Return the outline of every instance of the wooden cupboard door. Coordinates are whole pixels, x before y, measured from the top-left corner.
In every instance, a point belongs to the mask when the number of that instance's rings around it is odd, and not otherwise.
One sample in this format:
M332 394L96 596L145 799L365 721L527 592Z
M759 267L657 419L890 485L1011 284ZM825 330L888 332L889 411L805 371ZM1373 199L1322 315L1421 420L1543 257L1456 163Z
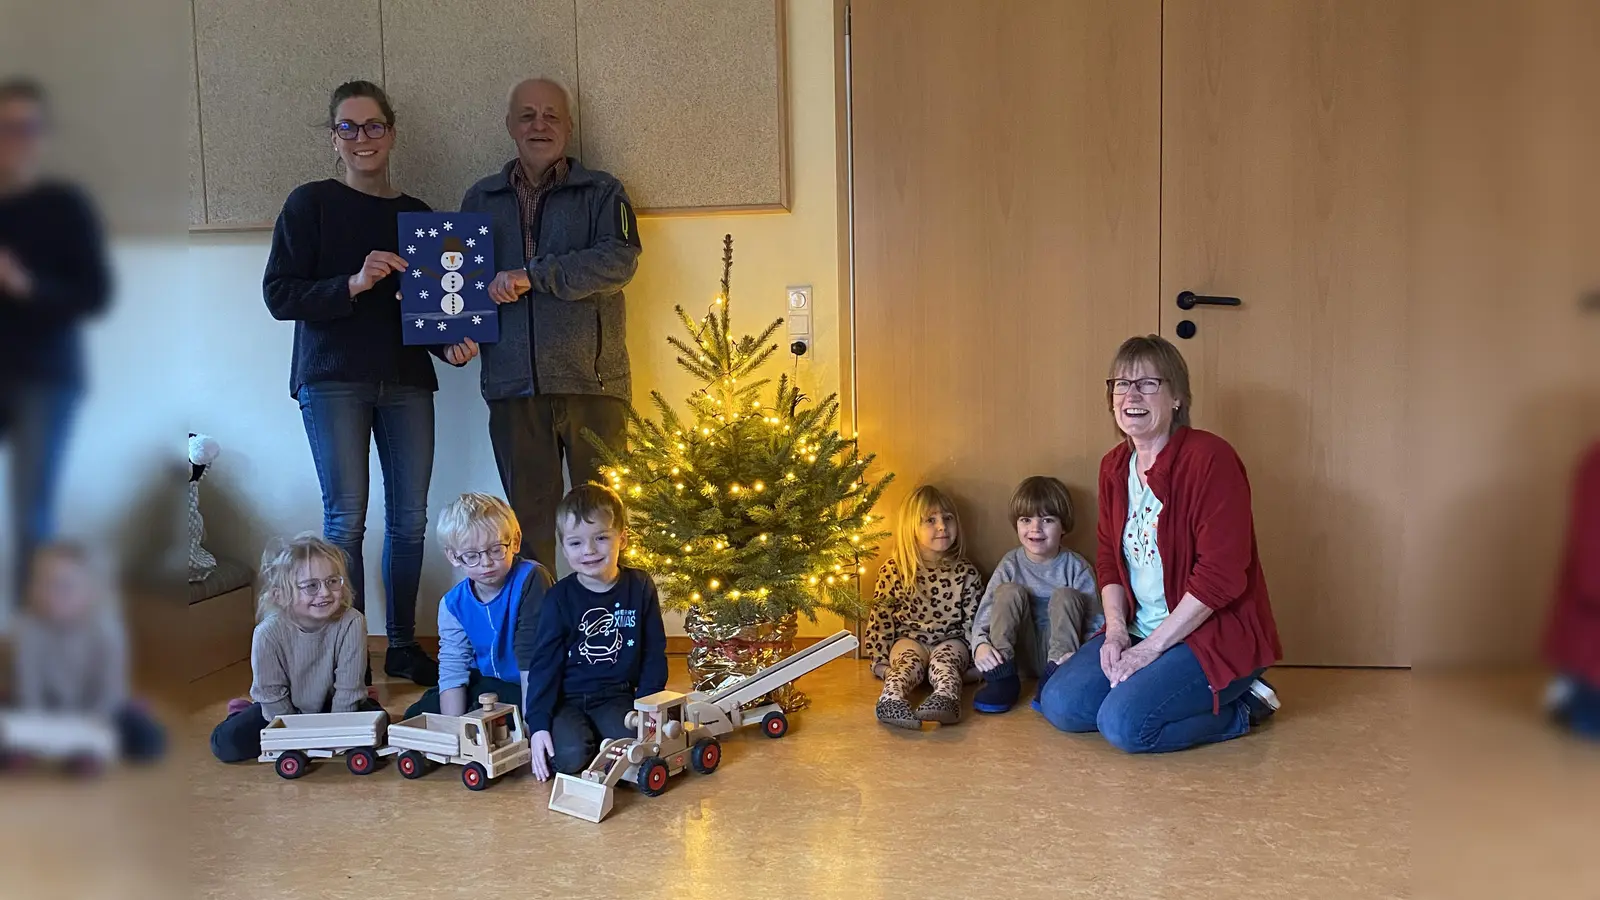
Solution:
M851 33L857 410L860 439L899 477L881 509L891 511L914 486L930 481L956 496L973 558L985 570L1017 542L1007 503L1016 483L1032 473L1060 476L1073 490L1079 524L1068 543L1093 557L1097 461L1116 439L1103 399L1106 365L1121 339L1157 328L1155 299L1159 201L1160 0L1083 0L995 5L964 0L851 0Z
M1381 0L1165 0L1163 21L1162 172L1160 330L1184 352L1192 374L1195 425L1222 435L1238 450L1250 474L1259 550L1289 664L1407 665L1402 577L1407 498L1406 406L1408 314L1407 4ZM1240 298L1242 305L1178 308L1181 291Z

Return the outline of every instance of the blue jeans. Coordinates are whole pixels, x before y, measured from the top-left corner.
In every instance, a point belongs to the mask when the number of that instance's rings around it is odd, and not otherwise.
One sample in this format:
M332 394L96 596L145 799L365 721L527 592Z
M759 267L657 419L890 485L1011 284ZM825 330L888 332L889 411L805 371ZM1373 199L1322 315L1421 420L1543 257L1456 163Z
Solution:
M35 549L56 537L56 499L72 422L81 398L81 391L73 386L45 383L37 384L0 384L0 440L10 445L10 526L15 537L14 555L16 570L14 584L20 588Z
M1243 736L1249 730L1249 711L1243 697L1258 672L1227 685L1217 696L1218 712L1213 714L1213 695L1197 659L1185 643L1177 644L1113 690L1100 665L1100 652L1105 640L1102 633L1088 642L1056 672L1044 688L1040 703L1045 718L1060 730L1073 733L1100 732L1109 743L1129 753L1169 752Z
M365 612L363 541L369 493L369 448L374 438L383 475L385 498L385 532L383 566L388 643L392 648L415 643L415 620L427 518L427 499L434 453L434 409L432 392L419 388L386 384L326 382L302 385L297 396L322 491L324 537L346 553L355 608Z
M1593 739L1600 739L1600 688L1593 687L1576 678L1572 678L1572 694L1556 712L1557 718L1569 727L1576 734Z

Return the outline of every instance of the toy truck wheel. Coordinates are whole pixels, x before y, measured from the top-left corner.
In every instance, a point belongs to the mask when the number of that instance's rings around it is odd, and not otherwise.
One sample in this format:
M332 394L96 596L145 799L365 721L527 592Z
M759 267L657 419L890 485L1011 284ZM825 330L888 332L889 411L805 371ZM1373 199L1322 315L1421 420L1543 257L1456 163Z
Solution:
M308 766L308 757L302 752L298 750L290 750L284 752L276 761L275 766L277 774L284 779L297 779L305 774Z
M641 793L647 796L658 796L665 790L669 777L669 770L665 761L658 757L649 757L641 763L638 775L638 787Z
M469 790L478 791L484 790L490 784L486 768L477 762L470 762L463 768L462 777L462 782Z
M354 775L370 775L376 770L377 758L374 750L370 748L357 748L346 752L346 761L348 770Z
M774 711L766 714L762 719L762 725L763 733L769 738L776 739L784 737L790 728L786 715L780 711Z
M703 775L709 775L716 770L720 761L720 743L714 738L705 738L695 743L691 756L691 765L696 772Z
M416 779L422 777L427 772L427 760L423 754L414 750L406 750L399 755L396 765L399 772L405 779Z

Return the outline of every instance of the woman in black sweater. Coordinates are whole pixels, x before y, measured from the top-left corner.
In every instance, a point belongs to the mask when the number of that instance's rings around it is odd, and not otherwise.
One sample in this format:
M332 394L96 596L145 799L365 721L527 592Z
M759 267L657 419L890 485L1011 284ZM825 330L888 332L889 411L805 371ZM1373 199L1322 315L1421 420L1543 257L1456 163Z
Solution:
M434 446L433 394L438 386L427 349L403 345L398 300L398 275L407 265L398 254L398 214L430 209L424 202L395 190L389 178L389 157L395 140L394 113L384 90L367 81L354 81L335 89L329 107L330 140L343 176L301 185L290 194L277 221L264 280L265 303L275 318L296 322L290 388L300 408L323 494L324 536L347 553L356 609L366 610L362 542L368 502L368 448L375 438L384 478L385 504L384 580L388 639L384 672L428 686L437 683L437 665L415 642L415 622ZM470 340L439 354L453 365L463 365L478 352Z

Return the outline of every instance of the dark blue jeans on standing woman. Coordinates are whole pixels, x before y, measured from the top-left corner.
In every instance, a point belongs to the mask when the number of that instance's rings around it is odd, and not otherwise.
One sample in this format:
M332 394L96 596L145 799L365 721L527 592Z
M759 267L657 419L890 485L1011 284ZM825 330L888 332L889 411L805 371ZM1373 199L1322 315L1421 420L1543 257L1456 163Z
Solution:
M375 440L383 478L385 497L385 532L383 566L388 644L393 648L414 644L416 610L427 520L427 499L434 453L434 408L431 390L388 384L323 382L301 386L298 399L322 491L325 539L340 547L347 556L355 607L365 612L363 538L368 505L369 448Z
M56 499L73 419L81 398L81 389L69 384L0 382L0 442L8 446L10 454L10 497L9 524L15 543L13 548L16 571L10 587L21 588L34 549L56 537Z
M1103 632L1084 644L1048 681L1039 702L1046 720L1063 732L1100 732L1109 743L1129 753L1169 752L1243 736L1249 729L1249 710L1243 697L1262 670L1228 684L1216 696L1217 712L1213 712L1214 697L1198 661L1185 642L1175 645L1114 689L1101 668L1100 653L1105 640Z

